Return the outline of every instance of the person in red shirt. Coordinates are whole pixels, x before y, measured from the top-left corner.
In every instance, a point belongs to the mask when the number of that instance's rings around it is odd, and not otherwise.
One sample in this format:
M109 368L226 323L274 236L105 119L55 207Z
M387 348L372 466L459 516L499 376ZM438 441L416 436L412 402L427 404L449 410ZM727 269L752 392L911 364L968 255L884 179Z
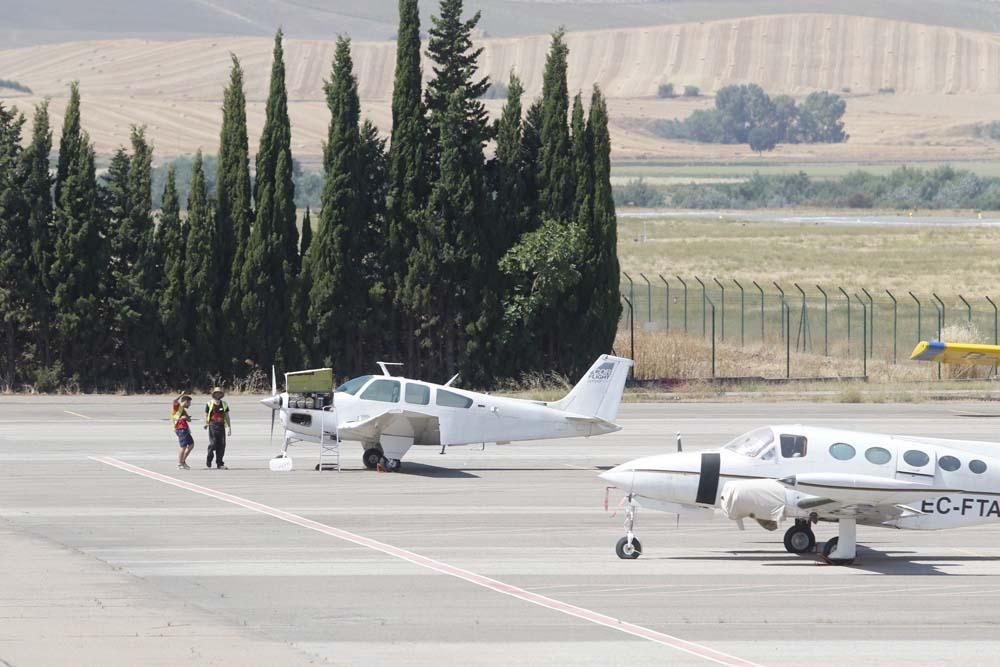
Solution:
M186 461L194 447L194 443L190 428L191 417L187 410L191 406L192 396L182 392L173 402L172 406L171 419L180 449L178 455L178 469L190 469Z

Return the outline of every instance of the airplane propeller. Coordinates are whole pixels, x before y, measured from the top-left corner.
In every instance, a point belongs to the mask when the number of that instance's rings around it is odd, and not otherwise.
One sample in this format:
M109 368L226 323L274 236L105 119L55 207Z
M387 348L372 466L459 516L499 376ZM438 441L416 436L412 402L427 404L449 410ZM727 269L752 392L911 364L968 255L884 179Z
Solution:
M277 392L276 373L275 366L272 366L271 396L259 401L271 409L271 418L270 439L269 443L273 446L273 436L275 421L275 414L282 406L282 396Z

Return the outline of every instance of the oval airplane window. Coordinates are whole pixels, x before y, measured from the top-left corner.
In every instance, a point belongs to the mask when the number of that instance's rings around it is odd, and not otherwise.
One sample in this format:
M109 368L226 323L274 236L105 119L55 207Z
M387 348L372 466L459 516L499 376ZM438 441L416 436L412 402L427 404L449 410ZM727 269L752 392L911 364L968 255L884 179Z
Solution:
M953 456L947 455L939 458L938 460L938 464L943 470L951 472L958 470L961 466L960 460Z
M870 447L865 454L866 459L872 463L880 465L888 463L891 459L891 454L887 449L880 447Z
M834 443L829 450L832 457L838 460L845 461L852 459L856 454L856 450L852 445L845 443Z
M985 473L987 469L987 465L983 461L979 460L972 460L969 464L969 468L973 473L977 474L981 474Z
M909 450L904 453L903 458L908 465L915 467L925 467L929 462L929 457L925 452L917 450Z

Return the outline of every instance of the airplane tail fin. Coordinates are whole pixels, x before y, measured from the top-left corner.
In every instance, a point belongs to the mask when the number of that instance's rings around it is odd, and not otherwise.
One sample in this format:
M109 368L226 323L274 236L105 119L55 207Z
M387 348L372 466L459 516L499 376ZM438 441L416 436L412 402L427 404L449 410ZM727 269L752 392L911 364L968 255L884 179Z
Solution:
M549 404L554 408L586 417L594 417L612 423L617 416L625 383L633 361L628 359L607 355L601 355L583 377L562 400Z

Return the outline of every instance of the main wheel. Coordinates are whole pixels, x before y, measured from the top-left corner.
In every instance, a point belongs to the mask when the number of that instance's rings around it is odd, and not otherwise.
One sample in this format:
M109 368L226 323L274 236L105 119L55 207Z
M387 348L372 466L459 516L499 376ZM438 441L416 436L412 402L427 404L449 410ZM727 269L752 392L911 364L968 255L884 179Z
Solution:
M810 552L815 548L816 542L815 536L813 532L808 526L794 525L785 532L784 539L784 546L788 552L798 554Z
M363 454L363 462L366 468L374 470L377 466L382 456L382 452L377 449L374 448L370 449L366 449Z
M616 552L619 558L624 559L635 559L639 557L642 549L641 544L637 538L633 537L630 545L627 537L623 537L616 543Z
M382 470L386 472L395 472L399 471L402 462L398 459L381 458L381 462Z
M839 537L834 537L825 543L823 550L823 556L827 563L834 565L849 565L853 563L855 559L830 558L830 556L836 549L839 542Z

